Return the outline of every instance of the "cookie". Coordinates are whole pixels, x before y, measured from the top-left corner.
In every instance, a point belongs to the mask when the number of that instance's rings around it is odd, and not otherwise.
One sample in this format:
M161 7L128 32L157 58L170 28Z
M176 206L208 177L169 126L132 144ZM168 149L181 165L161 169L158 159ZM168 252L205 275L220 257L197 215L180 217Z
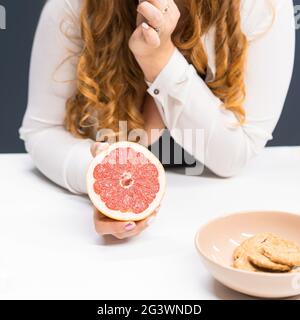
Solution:
M273 234L268 234L268 239L265 243L265 245L280 246L287 248L290 248L295 249L295 250L300 252L300 246L293 242L282 238Z
M234 251L233 256L233 260L239 259L241 256L242 255L245 253L245 249L241 246L238 246Z
M236 248L233 254L233 266L236 268L245 270L250 271L259 271L282 272L286 272L291 270L290 266L283 263L278 263L270 259L264 255L264 248L267 247L273 248L271 247L275 245L280 246L284 245L291 246L292 244L285 240L271 233L260 233L244 241L240 246Z
M289 266L284 264L276 263L272 261L261 253L259 252L250 252L252 253L248 254L248 260L255 266L259 268L265 269L273 271L282 272L286 272L291 270L291 266L290 268Z
M247 253L242 249L240 249L237 255L235 255L234 261L233 263L233 267L239 269L256 272L259 271L253 264L249 261ZM240 248L239 246L238 250Z
M261 249L263 245L270 243L273 241L275 241L275 237L273 234L269 233L261 233L247 239L243 242L241 243L240 247L241 247L246 251L256 251Z
M299 248L290 246L291 247L287 247L282 245L278 245L276 246L264 246L263 249L263 253L267 258L276 263L283 264L287 265L291 267L299 267L300 265L300 252Z
M248 257L248 253L253 251L254 250L259 250L257 249L260 245L260 243L267 237L264 235L258 235L257 237L253 237L246 240L239 246L234 250L233 257L233 267L239 269L256 272L261 271L253 265L249 260Z

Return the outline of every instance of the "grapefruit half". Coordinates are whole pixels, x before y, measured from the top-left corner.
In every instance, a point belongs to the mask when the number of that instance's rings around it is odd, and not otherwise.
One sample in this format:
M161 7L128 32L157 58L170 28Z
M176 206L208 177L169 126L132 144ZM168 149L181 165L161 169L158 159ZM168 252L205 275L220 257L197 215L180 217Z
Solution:
M164 195L166 186L166 178L164 168L156 156L146 148L140 144L124 141L112 144L94 158L89 167L87 174L87 189L89 197L96 208L103 214L113 219L123 221L137 221L142 220L149 216L160 204Z

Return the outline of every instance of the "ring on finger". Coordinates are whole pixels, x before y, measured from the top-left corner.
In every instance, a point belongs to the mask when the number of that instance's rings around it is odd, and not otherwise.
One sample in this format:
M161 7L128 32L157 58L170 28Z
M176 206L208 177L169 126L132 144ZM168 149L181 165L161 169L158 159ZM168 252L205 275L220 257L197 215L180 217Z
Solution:
M167 0L166 3L165 7L162 9L162 13L164 14L168 13L168 12L170 8L169 4L169 0Z
M169 9L169 5L167 5L162 11L163 15L164 14L168 13Z
M154 30L159 34L160 34L161 28L159 27L155 27Z
M168 13L170 6L169 8L169 4L165 5L167 6L162 10L163 15L164 14ZM154 28L154 30L159 34L161 30L161 28L159 27Z

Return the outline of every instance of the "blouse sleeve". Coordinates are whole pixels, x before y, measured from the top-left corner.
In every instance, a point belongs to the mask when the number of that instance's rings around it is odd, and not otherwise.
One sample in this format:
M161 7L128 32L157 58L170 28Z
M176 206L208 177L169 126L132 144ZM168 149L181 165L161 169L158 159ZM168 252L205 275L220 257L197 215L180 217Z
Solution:
M77 139L64 129L65 102L76 91L76 69L77 59L74 53L80 51L79 31L74 23L74 19L79 19L76 15L78 11L74 5L77 0L50 0L46 4L41 15L35 37L32 54L30 72L28 105L21 128L19 130L20 136L25 142L25 147L39 170L52 181L74 193L86 193L86 187L85 176L89 162L93 159L89 150L92 140Z
M236 174L245 166L247 162L264 148L268 140L272 139L272 133L278 121L283 108L290 82L293 68L295 45L295 30L293 10L293 4L291 0L243 0L241 10L242 27L249 41L249 49L246 68L246 99L244 106L246 113L246 121L243 125L239 125L236 118L232 112L224 109L219 98L215 96L206 84L197 73L193 65L189 64L182 54L176 48L169 61L153 83L149 83L148 93L153 97L166 125L174 139L198 160L203 163L219 176L228 177ZM191 138L185 139L186 134L190 134Z

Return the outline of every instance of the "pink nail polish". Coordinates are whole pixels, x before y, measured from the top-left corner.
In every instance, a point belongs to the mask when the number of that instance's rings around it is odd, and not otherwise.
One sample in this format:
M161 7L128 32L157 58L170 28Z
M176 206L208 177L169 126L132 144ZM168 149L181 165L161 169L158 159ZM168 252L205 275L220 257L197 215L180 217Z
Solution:
M135 224L133 223L129 223L125 225L125 229L126 231L130 231L134 229L135 228Z
M147 30L150 28L148 24L144 22L143 21L142 26L143 28Z

